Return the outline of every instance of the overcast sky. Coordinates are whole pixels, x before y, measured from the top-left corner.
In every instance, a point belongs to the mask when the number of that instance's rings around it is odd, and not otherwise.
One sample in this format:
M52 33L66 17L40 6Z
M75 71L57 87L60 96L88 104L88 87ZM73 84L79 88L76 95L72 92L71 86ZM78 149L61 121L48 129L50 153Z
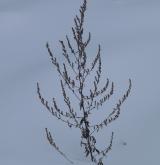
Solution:
M73 17L78 11L80 0L0 0L0 128L1 132L0 141L0 164L7 165L20 165L51 164L62 165L67 163L59 154L50 147L46 140L44 133L44 128L48 127L52 129L59 143L63 145L64 149L78 165L88 163L84 160L79 144L78 133L74 131L67 131L64 125L53 119L41 105L36 94L36 82L40 82L43 93L46 98L50 98L57 96L59 102L63 101L58 86L58 82L56 78L56 72L49 60L45 45L48 40L52 49L59 60L63 59L60 53L60 48L58 41L64 39L67 33L71 38L71 31L70 29L73 24ZM160 87L159 66L160 58L160 0L89 0L88 5L86 31L90 31L92 35L92 40L88 50L89 57L93 57L96 53L98 43L102 45L102 57L103 75L109 78L115 82L115 95L111 101L111 104L105 106L103 112L116 103L116 99L120 97L126 89L128 84L128 78L132 78L133 86L131 95L122 108L123 110L119 119L109 128L105 130L100 138L103 141L113 129L116 135L112 152L107 158L104 163L112 165L117 164L132 165L139 164L144 165L159 164L159 151L160 145L159 141L160 135L159 126L160 104L159 99ZM64 132L66 137L70 137L75 132L74 139L67 138L64 141ZM104 117L104 113L94 120L100 120ZM122 143L124 140L128 145L124 147Z

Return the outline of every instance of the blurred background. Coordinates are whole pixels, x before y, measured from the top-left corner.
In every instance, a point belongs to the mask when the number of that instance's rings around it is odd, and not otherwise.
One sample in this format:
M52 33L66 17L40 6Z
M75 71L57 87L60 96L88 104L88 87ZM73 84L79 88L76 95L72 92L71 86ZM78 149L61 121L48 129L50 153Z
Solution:
M57 142L70 158L78 164L91 164L83 158L83 152L79 145L79 132L73 129L68 130L64 124L56 120L47 112L38 99L36 92L36 83L39 82L44 96L49 100L56 96L59 103L63 101L55 68L51 64L45 45L48 41L58 60L62 59L59 41L64 39L67 33L72 38L71 31L73 24L73 18L78 11L82 0L24 0L0 0L0 132L0 164L7 165L14 165L57 164L55 165L69 164L48 143L45 136L44 128L48 127L53 134ZM105 160L106 164L114 165L118 163L126 165L133 165L137 164L145 165L156 164L160 163L159 159L160 141L160 122L159 118L160 114L160 103L159 99L160 87L160 78L159 74L160 66L160 0L155 0L88 0L88 9L86 15L85 27L87 32L91 32L92 36L92 40L88 50L88 56L93 58L96 53L99 42L102 47L102 57L103 77L115 82L115 95L112 99L110 105L106 104L103 108L103 113L99 112L99 116L96 120L102 120L107 109L114 106L118 98L121 97L128 86L128 79L131 78L133 84L131 94L123 106L121 116L108 128L103 130L99 138L103 145L109 137L112 130L115 132L115 138L113 144L113 149Z

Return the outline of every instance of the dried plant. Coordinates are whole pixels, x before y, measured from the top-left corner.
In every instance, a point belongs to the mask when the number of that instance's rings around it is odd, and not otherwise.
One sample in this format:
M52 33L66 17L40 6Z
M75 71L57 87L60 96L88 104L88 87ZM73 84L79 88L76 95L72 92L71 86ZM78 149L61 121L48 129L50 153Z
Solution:
M103 149L99 149L96 144L97 144L95 133L99 133L102 128L106 127L120 116L121 108L122 104L130 94L131 86L131 81L129 78L129 86L126 92L113 109L111 113L98 124L92 124L89 118L94 110L99 110L104 103L110 99L113 94L114 90L114 83L107 79L103 87L99 87L102 72L101 57L101 47L99 44L97 53L91 64L88 64L88 56L86 52L86 49L91 39L91 33L89 33L88 37L84 42L84 19L87 5L87 1L83 0L83 3L79 10L80 16L76 15L74 19L74 27L72 27L73 39L75 45L72 44L68 36L66 34L66 42L62 41L59 41L62 48L62 53L65 59L63 63L61 64L54 55L50 48L48 42L46 45L51 61L60 76L61 89L64 101L67 107L67 111L60 109L55 98L53 98L52 102L53 106L50 106L47 100L44 99L42 95L40 90L39 83L37 83L37 91L40 101L51 114L58 119L68 125L69 128L73 127L79 129L81 133L80 142L81 146L84 150L85 156L90 158L90 160L98 165L103 165L103 159L108 153L112 149L112 145L114 133L112 132L109 145ZM46 135L49 142L59 153L71 163L73 163L59 148L54 141L52 136L46 127ZM73 107L71 98L68 92L70 91L77 100L79 109L78 110ZM91 76L94 78L92 82L89 80L89 89L86 88L87 79ZM93 71L94 76L90 75ZM110 84L110 90L108 90Z

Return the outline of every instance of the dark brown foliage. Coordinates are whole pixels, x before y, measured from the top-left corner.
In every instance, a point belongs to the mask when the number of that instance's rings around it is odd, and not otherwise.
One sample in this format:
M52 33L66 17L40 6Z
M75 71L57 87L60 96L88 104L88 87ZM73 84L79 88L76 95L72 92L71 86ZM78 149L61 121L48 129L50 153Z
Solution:
M39 98L41 102L52 115L61 121L67 124L70 129L72 127L80 129L81 133L81 138L80 142L81 146L84 150L85 156L90 157L91 161L96 163L98 165L103 165L103 159L108 153L112 147L114 133L112 133L109 145L103 149L99 149L97 146L97 141L94 134L98 132L103 128L119 117L121 110L121 105L126 99L130 93L131 89L131 81L129 78L129 86L126 92L118 102L112 112L98 124L94 125L90 122L88 118L92 111L100 108L104 103L110 99L114 92L114 83L109 81L107 78L105 85L101 88L99 86L102 71L101 58L101 47L99 44L97 54L89 67L87 61L88 55L87 57L86 48L90 42L91 38L91 33L89 33L88 37L85 42L83 36L84 30L83 28L87 2L88 1L84 0L82 5L79 10L80 16L76 15L74 19L74 27L72 27L73 38L77 47L73 47L71 42L68 36L66 36L66 42L62 41L59 41L62 49L62 54L65 60L61 65L57 59L52 52L50 48L48 42L46 45L52 64L56 67L57 71L60 76L61 80L60 80L62 95L68 111L64 111L58 107L55 97L52 101L53 106L49 105L48 101L45 100L41 94L40 90L39 83L37 83L37 91ZM60 151L59 147L55 144L53 137L46 127L46 132L47 138L50 144L63 156L71 163L72 163L64 153ZM69 90L74 95L78 102L79 111L78 111L73 108L71 99L68 95ZM86 82L88 77L90 76L91 72L95 73L93 82L90 82L90 89L88 90L88 94L85 94L87 89L85 87ZM109 88L109 84L111 86L109 92L106 90Z

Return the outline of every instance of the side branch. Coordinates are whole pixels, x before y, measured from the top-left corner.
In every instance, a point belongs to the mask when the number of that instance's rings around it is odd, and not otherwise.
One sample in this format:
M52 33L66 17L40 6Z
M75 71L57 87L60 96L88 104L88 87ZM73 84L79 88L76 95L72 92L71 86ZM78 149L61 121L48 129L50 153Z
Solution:
M92 126L90 126L94 128L94 129L92 133L91 134L95 132L96 130L98 133L99 129L102 129L104 125L105 126L108 126L109 123L110 125L110 123L118 118L120 114L121 108L120 110L121 106L128 97L131 91L132 83L130 78L129 80L129 86L127 91L126 92L116 105L116 106L106 119L102 120L104 121L99 124Z
M113 141L114 133L113 131L112 133L109 146L107 148L100 152L101 155L102 153L102 155L99 159L98 165L101 164L99 165L103 165L102 161L103 159L108 153L112 148Z
M77 99L80 100L80 99L76 93L74 89L76 87L75 85L75 81L71 80L71 79L68 75L68 73L66 69L66 67L64 63L63 64L64 71L62 72L60 68L59 62L57 61L56 56L55 58L50 48L48 43L47 42L46 46L51 59L52 64L56 67L57 71L62 78L64 80L68 87L68 89L70 89Z
M43 106L55 117L65 123L71 128L72 126L77 127L78 127L78 124L72 123L68 120L67 119L63 119L62 116L66 118L70 118L69 119L73 116L70 116L70 114L66 112L67 113L65 113L59 109L54 98L53 99L54 108L50 106L49 107L48 101L45 100L42 96L40 90L39 84L37 82L37 93L40 100Z
M74 164L73 161L72 161L66 156L67 155L63 153L59 148L54 141L54 140L51 134L48 130L49 129L45 128L47 139L49 141L50 145L54 147L58 153L59 153L68 161L72 164Z

